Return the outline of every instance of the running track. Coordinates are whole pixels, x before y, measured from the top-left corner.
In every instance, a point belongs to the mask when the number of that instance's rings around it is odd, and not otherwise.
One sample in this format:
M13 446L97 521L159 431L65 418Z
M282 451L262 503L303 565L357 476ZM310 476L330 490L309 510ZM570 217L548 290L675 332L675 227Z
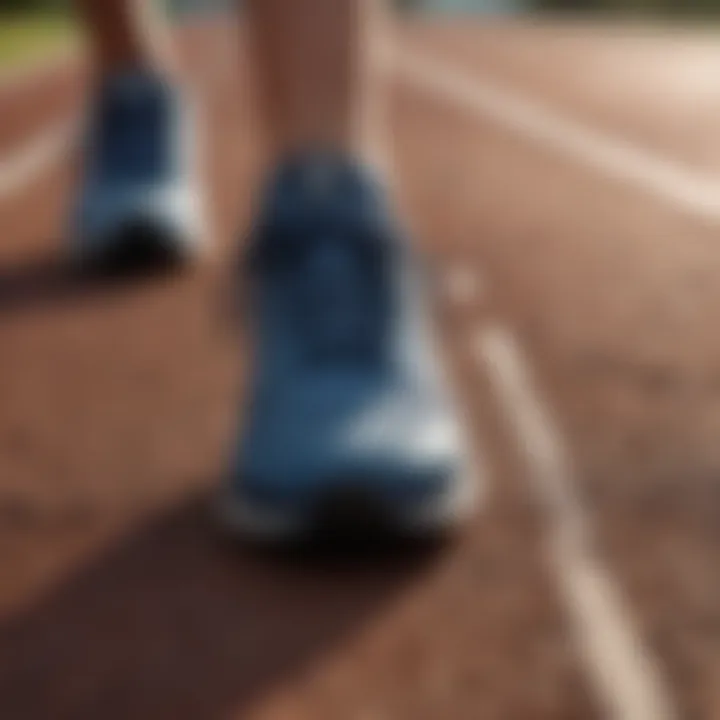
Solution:
M720 50L710 37L630 33L611 28L466 23L404 25L401 48L387 61L394 88L392 118L403 197L441 280L437 308L440 333L488 486L485 508L458 543L432 555L347 563L289 562L256 556L221 543L208 524L205 503L223 468L243 378L245 352L224 321L222 295L230 271L218 261L182 277L121 286L80 285L67 277L61 262L62 220L73 177L72 126L82 99L83 73L69 64L0 89L0 224L0 714L4 718L198 718L408 720L615 718L626 720L720 717L720 333L716 332L720 292ZM226 29L211 24L186 30L181 41L191 77L205 101L210 140L208 169L219 258L227 256L249 212L257 162L257 126L247 101L247 78L230 74L233 52Z

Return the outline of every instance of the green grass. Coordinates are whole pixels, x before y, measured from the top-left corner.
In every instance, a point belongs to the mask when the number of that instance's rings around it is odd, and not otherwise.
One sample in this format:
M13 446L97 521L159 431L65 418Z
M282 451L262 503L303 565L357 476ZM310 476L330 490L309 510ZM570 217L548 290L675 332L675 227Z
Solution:
M21 65L72 47L77 43L76 29L72 20L61 15L0 15L0 70Z

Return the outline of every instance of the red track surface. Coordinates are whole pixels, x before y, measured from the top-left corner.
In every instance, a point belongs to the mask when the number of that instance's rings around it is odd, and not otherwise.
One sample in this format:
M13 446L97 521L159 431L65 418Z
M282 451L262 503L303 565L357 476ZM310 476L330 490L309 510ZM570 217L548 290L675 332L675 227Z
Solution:
M468 339L477 326L489 320L513 327L527 352L576 462L578 489L597 525L599 550L627 600L644 643L657 659L681 718L720 717L720 571L719 335L720 255L716 228L681 214L636 189L618 184L399 82L392 117L406 203L439 270L458 261L489 279L488 295L466 309L442 306L443 334L473 434L486 452L490 491L486 508L458 543L433 556L326 565L265 558L219 542L206 515L205 501L223 471L241 387L244 352L219 320L225 272L220 263L183 277L123 287L82 286L68 279L60 266L63 213L73 183L70 163L50 170L0 210L0 717L21 720L77 718L431 719L602 717L602 707L580 659L541 542L546 529L531 497L516 445L485 377L471 361ZM598 129L604 129L694 168L716 168L720 83L690 91L677 66L718 67L720 52L685 38L618 39L605 31L463 25L407 27L405 43L480 76L508 85ZM222 31L209 28L189 33L185 44L206 89L211 139L210 174L220 256L228 255L250 209L257 131L243 93L229 93L239 82L210 64ZM3 152L78 102L81 83L68 72L42 91L48 80L22 90L7 128L0 128Z

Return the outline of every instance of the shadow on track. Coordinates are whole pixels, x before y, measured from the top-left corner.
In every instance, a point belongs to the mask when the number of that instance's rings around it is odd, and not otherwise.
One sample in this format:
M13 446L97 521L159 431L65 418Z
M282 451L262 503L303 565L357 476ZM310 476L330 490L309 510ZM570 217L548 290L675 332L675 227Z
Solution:
M438 558L437 552L395 552L380 556L351 556L347 562L314 560L312 555L258 554L220 540L209 524L206 497L196 498L142 527L37 604L10 618L0 630L0 717L29 719L94 719L224 718L233 713L240 717L279 684L304 670L330 649L357 632L417 580Z
M102 267L91 272L82 270L60 257L42 256L8 267L0 267L0 320L3 316L22 313L54 306L60 306L93 298L104 294L128 290L140 284L174 276L178 267L168 264L165 268L155 264L121 267L114 271Z

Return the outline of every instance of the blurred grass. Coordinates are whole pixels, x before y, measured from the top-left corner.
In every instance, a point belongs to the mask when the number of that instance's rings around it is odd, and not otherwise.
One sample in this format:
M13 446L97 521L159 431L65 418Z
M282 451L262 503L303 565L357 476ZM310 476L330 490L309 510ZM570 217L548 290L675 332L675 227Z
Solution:
M67 0L0 0L0 70L27 62L75 46L78 41L78 34L70 12L71 3ZM720 0L522 0L518 4L529 9L581 13L587 12L594 16L606 15L668 19L694 18L711 19L715 24L720 16ZM223 7L230 4L230 0L146 0L160 2L171 10L171 15L176 15L193 8ZM445 0L392 0L396 5L406 9L434 7L440 9L452 4ZM478 9L485 4L482 0L476 0ZM469 8L473 8L473 0L464 3ZM517 5L511 1L510 6Z
M77 41L76 27L71 18L61 14L47 13L0 13L0 68L3 69L21 64L74 46Z

